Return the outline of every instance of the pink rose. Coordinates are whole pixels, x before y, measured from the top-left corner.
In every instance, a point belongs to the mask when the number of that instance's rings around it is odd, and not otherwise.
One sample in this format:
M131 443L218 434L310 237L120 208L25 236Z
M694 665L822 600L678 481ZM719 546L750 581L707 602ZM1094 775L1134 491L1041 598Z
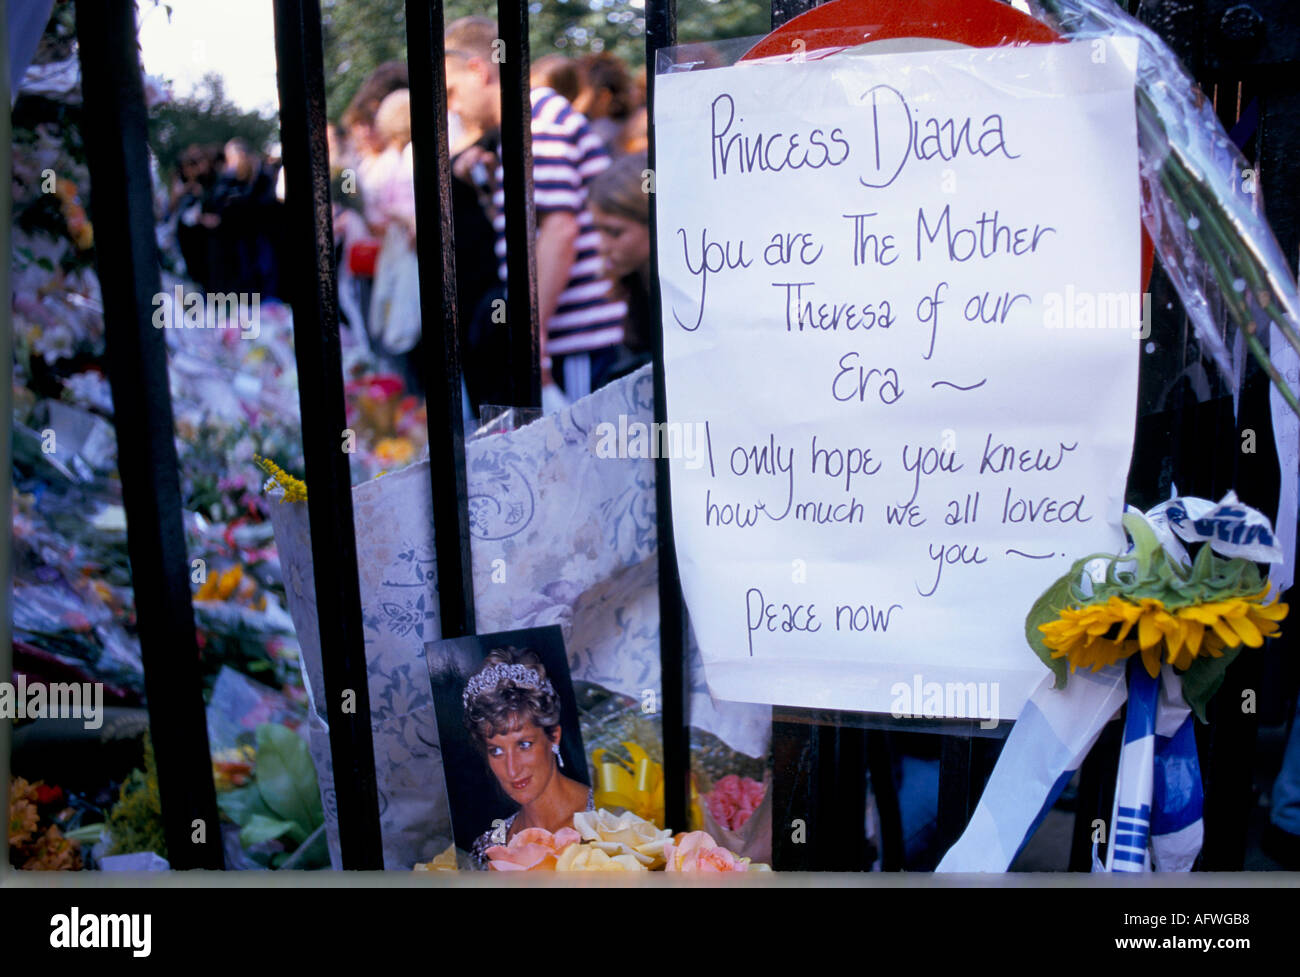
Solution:
M719 825L729 830L738 830L749 820L763 799L764 789L762 784L750 778L731 774L720 779L705 799L711 814Z
M710 814L720 825L729 827L736 812L736 806L725 797L712 795L707 795L706 801Z
M581 837L575 829L566 827L553 834L541 828L528 828L515 835L506 846L496 845L486 850L490 870L507 871L542 871L555 869L558 856L570 845L581 842Z
M684 834L665 845L666 871L691 872L732 872L747 871L749 867L748 859L739 859L729 850L719 847L711 836L701 830Z

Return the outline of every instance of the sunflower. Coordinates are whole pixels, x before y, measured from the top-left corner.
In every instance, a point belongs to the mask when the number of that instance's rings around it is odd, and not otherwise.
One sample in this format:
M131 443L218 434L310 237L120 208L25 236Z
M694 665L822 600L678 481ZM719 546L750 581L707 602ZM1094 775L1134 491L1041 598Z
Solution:
M1039 626L1044 635L1044 644L1052 651L1051 658L1067 658L1072 672L1079 667L1089 667L1094 671L1126 659L1136 653L1141 653L1144 665L1153 676L1159 673L1161 644L1168 636L1181 632L1177 622L1158 599L1142 598L1136 603L1112 595L1106 602L1061 610L1058 620ZM1136 624L1136 640L1130 637Z
M1254 648L1262 646L1264 639L1277 636L1280 632L1278 624L1288 613L1288 605L1276 601L1264 605L1265 590L1252 595L1190 605L1176 611L1188 637L1180 655L1177 649L1171 647L1170 662L1185 668L1200 652L1219 657L1225 648L1235 648L1242 644Z
M1153 679L1159 675L1162 657L1183 671L1200 656L1221 657L1226 648L1260 647L1264 639L1279 634L1278 622L1286 617L1288 606L1280 603L1262 604L1267 589L1250 596L1192 604L1172 611L1159 599L1146 597L1134 601L1112 595L1104 602L1061 610L1057 619L1038 626L1052 658L1067 658L1072 672L1079 667L1091 667L1094 672L1140 652L1145 669ZM1136 640L1130 637L1136 624Z

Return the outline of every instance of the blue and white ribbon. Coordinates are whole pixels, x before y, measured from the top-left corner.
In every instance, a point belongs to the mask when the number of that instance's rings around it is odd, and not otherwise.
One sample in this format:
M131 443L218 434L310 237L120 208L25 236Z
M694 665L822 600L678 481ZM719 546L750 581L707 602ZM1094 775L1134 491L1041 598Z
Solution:
M1111 821L1110 843L1105 871L1122 872L1169 871L1190 871L1203 842L1203 793L1191 711L1181 694L1181 681L1170 666L1164 665L1160 679L1151 678L1136 656L1130 660L1128 709ZM1094 845L1094 869L1097 864Z
M1151 807L1155 749L1155 718L1160 682L1151 678L1136 655L1128 660L1128 706L1111 819L1110 841L1105 870L1115 872L1143 872L1151 869L1148 847L1151 828ZM1094 845L1094 869L1096 860Z
M1160 695L1156 713L1151 846L1155 870L1163 872L1189 871L1201 848L1204 833L1203 814L1203 789L1195 737L1195 720L1182 694L1182 682L1170 665L1162 667Z
M1124 703L1127 693L1123 665L1112 665L1097 672L1081 671L1074 675L1064 690L1052 689L1053 676L1046 675L1015 723L967 828L941 860L937 872L1004 872L1032 835L1078 769L1103 728Z
M1082 763L1104 727L1127 700L1129 704L1112 813L1106 865L1099 863L1094 845L1094 870L1117 872L1190 871L1203 840L1203 793L1191 711L1182 694L1181 679L1167 663L1159 680L1151 678L1137 655L1126 664L1117 664L1096 672L1075 672L1065 690L1055 690L1049 674L1029 700L1011 732L967 829L941 860L937 872L1005 872L1035 831ZM1176 537L1218 539L1220 515L1254 525L1259 513L1241 505L1231 493L1219 504L1175 497L1143 516L1173 558L1189 562ZM1232 540L1236 528L1226 534L1228 547L1241 546L1242 539ZM1197 527L1197 518L1211 521ZM1089 580L1080 581L1087 592Z

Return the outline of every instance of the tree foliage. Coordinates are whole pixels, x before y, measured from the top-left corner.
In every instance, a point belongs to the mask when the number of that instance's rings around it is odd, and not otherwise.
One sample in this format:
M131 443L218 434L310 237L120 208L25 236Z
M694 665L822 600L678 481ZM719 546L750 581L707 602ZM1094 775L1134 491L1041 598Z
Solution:
M330 117L337 118L370 72L384 61L405 60L405 0L323 0L327 97ZM611 51L636 69L644 64L645 0L535 0L530 6L530 49L533 59L552 52L578 56L593 51ZM766 34L770 25L769 0L677 0L678 38L682 43ZM466 15L496 16L496 3L482 0L444 0L444 16L447 22Z
M274 116L265 116L255 111L243 111L226 97L222 77L214 72L204 76L195 92L188 96L156 106L150 113L150 140L163 173L174 172L182 150L192 144L220 144L237 137L243 138L254 150L263 151L278 135L278 123Z

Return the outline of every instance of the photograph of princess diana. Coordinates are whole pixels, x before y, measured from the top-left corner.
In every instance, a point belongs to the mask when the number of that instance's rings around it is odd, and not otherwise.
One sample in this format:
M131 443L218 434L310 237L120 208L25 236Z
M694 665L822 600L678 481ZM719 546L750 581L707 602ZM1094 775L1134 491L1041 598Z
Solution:
M532 827L554 832L572 825L573 814L594 808L574 695L560 627L551 626L431 642L425 645L434 699L455 845L478 870L488 868L488 851Z

